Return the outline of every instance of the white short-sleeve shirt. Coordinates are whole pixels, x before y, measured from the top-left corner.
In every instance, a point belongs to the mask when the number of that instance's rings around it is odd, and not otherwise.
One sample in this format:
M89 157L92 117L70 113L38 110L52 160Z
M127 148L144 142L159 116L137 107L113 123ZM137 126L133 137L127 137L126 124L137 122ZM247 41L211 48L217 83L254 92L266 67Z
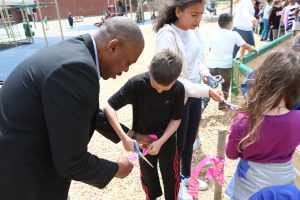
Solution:
M246 43L242 38L237 32L225 29L221 29L216 32L212 38L212 39L209 44L209 48L211 49L210 59L209 60L208 67L211 68L230 68L232 67L233 51L235 45L240 46L241 46Z

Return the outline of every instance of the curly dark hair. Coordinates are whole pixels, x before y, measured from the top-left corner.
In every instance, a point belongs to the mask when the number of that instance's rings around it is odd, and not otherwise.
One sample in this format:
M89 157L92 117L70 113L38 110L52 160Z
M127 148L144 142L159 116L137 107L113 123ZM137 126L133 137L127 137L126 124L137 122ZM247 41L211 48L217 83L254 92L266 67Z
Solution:
M159 14L154 23L154 27L153 28L155 32L158 32L160 28L161 28L165 25L163 24L169 24L173 23L178 19L175 12L176 8L177 7L182 10L183 10L192 5L198 3L205 3L205 0L170 0L172 1L167 1L166 3L159 12Z

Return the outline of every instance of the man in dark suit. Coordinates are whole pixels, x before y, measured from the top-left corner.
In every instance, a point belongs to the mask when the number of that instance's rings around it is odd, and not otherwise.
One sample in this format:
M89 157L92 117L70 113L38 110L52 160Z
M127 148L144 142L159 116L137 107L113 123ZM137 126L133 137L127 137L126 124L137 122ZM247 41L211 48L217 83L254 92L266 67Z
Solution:
M71 180L81 181L99 188L104 188L114 177L124 178L131 172L133 165L127 158L123 157L116 162L101 159L87 151L87 146L97 125L101 132L101 124L103 120L97 118L99 110L98 104L99 100L99 79L117 78L116 76L128 71L130 65L136 62L144 47L144 39L138 26L128 18L122 17L116 17L107 21L93 37L87 34L71 39L41 50L18 65L5 82L0 91L0 200L66 200ZM120 141L116 137L115 142Z

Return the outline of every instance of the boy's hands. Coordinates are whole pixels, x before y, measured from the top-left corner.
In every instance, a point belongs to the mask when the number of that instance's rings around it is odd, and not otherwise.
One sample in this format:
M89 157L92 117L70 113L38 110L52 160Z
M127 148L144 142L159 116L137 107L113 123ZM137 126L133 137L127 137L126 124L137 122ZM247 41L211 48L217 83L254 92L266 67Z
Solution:
M159 140L157 140L153 142L148 146L148 154L152 155L156 155L158 154L160 150L162 145Z
M154 141L148 136L150 135L147 135L137 134L137 138L136 139L139 144L148 145L152 143Z
M144 135L137 133L136 134L136 140L139 144L148 145L154 141L148 136L150 135ZM131 130L130 129L127 135L131 138L133 138L133 131Z

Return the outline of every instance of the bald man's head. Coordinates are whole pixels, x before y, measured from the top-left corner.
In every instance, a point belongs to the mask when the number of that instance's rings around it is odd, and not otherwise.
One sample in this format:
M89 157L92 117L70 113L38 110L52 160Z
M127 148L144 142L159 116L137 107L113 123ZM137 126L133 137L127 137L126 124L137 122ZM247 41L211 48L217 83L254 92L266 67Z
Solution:
M97 48L100 66L100 74L102 78L106 79L110 78L114 78L118 75L121 75L122 72L127 72L131 64L135 63L138 58L142 52L144 47L144 40L143 35L140 29L135 22L130 19L126 17L113 17L105 22L94 36Z
M113 40L111 39L118 39L121 43L125 42L125 45L132 45L130 44L136 45L140 45L144 46L144 40L143 35L140 29L136 23L132 20L126 17L121 17L117 16L110 19L106 21L105 22L101 27L99 33L107 39Z

